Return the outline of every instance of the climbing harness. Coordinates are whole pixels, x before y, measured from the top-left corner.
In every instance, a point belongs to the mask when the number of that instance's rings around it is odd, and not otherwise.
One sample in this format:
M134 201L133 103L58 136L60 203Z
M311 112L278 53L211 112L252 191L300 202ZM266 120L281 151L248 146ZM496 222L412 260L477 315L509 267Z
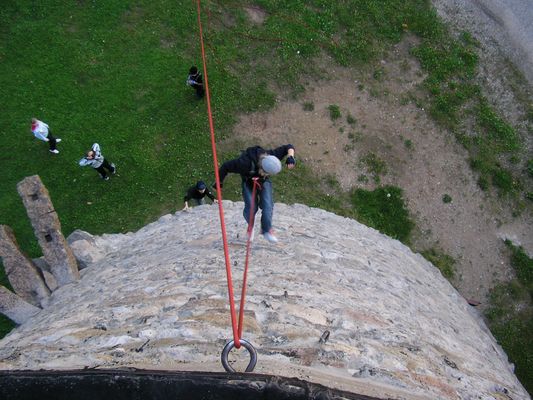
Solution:
M234 348L238 349L242 346L248 350L251 358L245 372L252 372L257 362L257 354L255 349L252 344L242 338L242 330L244 315L244 305L246 289L247 275L249 255L251 244L251 232L249 228L246 256L246 262L243 279L238 326L235 307L234 294L228 244L226 232L219 174L213 118L211 108L206 58L203 37L203 33L201 19L201 9L200 0L197 0L197 17L198 23L204 75L204 82L206 97L208 117L211 139L218 203L225 259L227 281L229 301L233 335L233 339L226 344L222 352L221 357L222 365L227 372L236 372L229 364L228 359L229 352ZM256 191L256 185L258 182L254 185L252 201L254 200ZM256 205L252 202L251 215Z

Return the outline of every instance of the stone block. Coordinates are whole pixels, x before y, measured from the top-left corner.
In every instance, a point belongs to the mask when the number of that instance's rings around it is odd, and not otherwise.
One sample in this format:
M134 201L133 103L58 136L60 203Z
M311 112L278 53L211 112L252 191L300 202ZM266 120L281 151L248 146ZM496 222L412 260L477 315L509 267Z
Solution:
M47 190L38 176L34 175L26 178L17 184L17 190L22 199L40 246L42 249L44 258L56 280L59 286L73 282L79 279L79 272L76 260L61 231L61 225L58 216L54 209Z
M101 260L105 257L106 253L97 246L94 236L82 230L76 230L67 237L67 241L75 256L80 270L85 268L89 265Z
M23 299L34 306L41 307L46 305L51 292L45 283L41 272L25 254L23 254L18 245L14 234L11 228L5 225L0 225L0 256L3 262L6 275L14 291Z
M0 285L0 312L17 324L21 324L25 322L35 315L40 312L40 308L34 306L23 300L23 299L4 287Z
M33 262L37 268L39 268L43 275L45 283L52 292L56 290L58 287L57 281L51 272L51 269L44 259L44 257L40 257L38 258L32 259Z

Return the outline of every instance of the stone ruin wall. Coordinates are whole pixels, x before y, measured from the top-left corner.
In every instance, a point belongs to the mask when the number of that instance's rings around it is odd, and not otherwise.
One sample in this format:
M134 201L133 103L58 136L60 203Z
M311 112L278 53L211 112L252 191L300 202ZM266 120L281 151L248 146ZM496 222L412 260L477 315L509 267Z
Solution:
M270 246L259 234L253 244L245 313L244 336L258 351L258 363L254 372L299 378L359 394L394 399L530 399L514 375L507 358L475 311L431 264L402 244L354 221L301 205L275 204L275 225L282 243ZM224 257L216 206L205 205L166 216L134 233L96 236L78 230L68 237L68 245L59 240L57 244L65 247L61 273L45 262L35 262L20 254L15 259L25 273L9 274L10 280L16 276L32 287L19 289L11 282L16 294L0 288L0 311L16 311L20 325L0 342L0 370L38 370L129 367L181 371L223 371L219 358L222 348L231 335ZM237 302L239 298L245 248L245 223L242 217L242 204L223 201ZM4 264L12 265L5 253L16 254L16 241L8 228L0 230L1 250ZM232 351L229 359L236 370L243 371L248 361L245 351ZM79 267L73 268L73 258Z

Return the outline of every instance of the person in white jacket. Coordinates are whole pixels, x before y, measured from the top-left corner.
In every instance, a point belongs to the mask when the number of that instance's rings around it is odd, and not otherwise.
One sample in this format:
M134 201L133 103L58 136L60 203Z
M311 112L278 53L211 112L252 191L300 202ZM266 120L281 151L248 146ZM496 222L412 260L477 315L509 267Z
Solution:
M104 157L101 152L100 147L98 143L93 143L91 150L86 153L86 156L79 161L79 166L90 166L98 171L102 179L109 180L109 176L107 175L106 170L112 174L116 174L116 167L114 163L109 163Z
M57 143L61 142L61 138L56 138L53 136L49 127L47 124L35 118L32 118L31 130L35 137L38 139L49 143L49 151L54 154L58 154L59 152L56 147Z

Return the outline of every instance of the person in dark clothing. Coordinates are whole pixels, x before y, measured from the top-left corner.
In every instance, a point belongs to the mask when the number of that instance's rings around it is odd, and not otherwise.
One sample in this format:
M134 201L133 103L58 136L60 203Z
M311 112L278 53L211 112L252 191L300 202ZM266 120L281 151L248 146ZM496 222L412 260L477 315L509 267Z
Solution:
M204 96L204 89L202 76L197 67L193 66L189 69L189 74L187 78L187 85L188 85L194 88L196 92L196 96L200 99Z
M240 157L226 162L219 168L220 186L222 188L223 182L228 173L237 173L241 175L242 185L242 194L245 205L243 213L245 220L249 223L253 189L253 182L255 178L260 185L257 189L254 201L255 208L253 213L254 217L260 207L262 211L261 220L261 232L267 241L275 244L278 240L274 234L272 227L273 207L274 205L272 184L269 177L278 173L281 171L281 160L287 156L286 162L287 168L292 169L295 165L295 160L294 156L295 152L294 146L288 144L271 150L266 150L259 146L250 147L243 152ZM248 234L251 240L253 237L253 233L252 226L248 226Z
M197 205L205 204L205 196L209 197L215 204L219 202L217 200L213 195L208 189L206 184L202 181L198 181L196 185L192 186L188 189L186 194L184 197L184 210L189 210L189 205L188 203L191 199L195 201Z

